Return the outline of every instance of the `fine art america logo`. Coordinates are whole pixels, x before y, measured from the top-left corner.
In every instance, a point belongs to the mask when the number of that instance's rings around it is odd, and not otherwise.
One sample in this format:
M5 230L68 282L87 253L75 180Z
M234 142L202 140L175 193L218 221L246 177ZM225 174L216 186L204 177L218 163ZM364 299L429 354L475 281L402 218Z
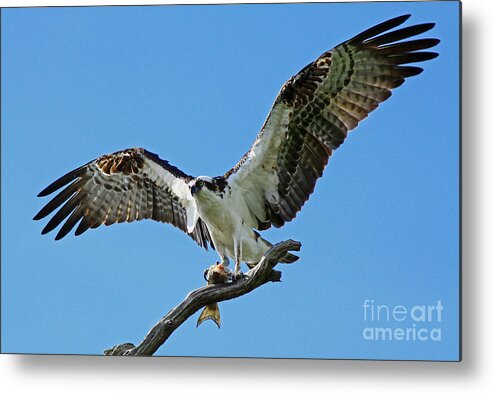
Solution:
M365 299L362 306L363 310L364 326L362 333L364 339L370 341L404 341L411 342L415 341L422 342L426 341L439 342L442 340L442 331L441 327L443 308L441 300L437 300L435 304L418 304L410 306L398 305L377 304L373 299Z

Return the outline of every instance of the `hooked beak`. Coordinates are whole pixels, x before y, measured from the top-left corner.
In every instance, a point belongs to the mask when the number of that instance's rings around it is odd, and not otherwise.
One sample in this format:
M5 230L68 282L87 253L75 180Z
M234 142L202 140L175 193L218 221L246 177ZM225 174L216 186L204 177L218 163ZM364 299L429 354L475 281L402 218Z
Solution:
M198 188L196 185L193 185L190 190L192 195L192 196L196 194L199 190L199 186Z

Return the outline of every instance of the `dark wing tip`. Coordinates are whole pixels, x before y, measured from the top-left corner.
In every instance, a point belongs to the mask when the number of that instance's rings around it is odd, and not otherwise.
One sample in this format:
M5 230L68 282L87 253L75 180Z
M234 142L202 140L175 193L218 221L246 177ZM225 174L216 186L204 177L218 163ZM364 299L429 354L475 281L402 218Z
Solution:
M437 38L421 38L423 39L418 39L418 43L419 42L423 44L421 48L418 49L426 49L431 48L437 45L441 42L441 40Z
M55 240L56 241L60 240L64 237L65 237L68 232L66 233L59 231L55 237L54 241Z
M67 173L59 178L49 185L38 194L37 197L43 197L47 196L57 190L68 184L80 176L80 175L92 161L75 169Z
M436 26L436 23L434 22L430 22L428 23L424 23L415 25L410 27L410 29L413 29L413 27L415 31L415 35L423 33L428 31L432 29Z
M36 197L44 197L49 195L55 191L55 189L52 189L52 187L53 183L52 183L36 195L38 196Z
M53 229L51 228L49 228L46 226L42 229L41 234L44 235L48 233Z
M403 21L398 24L401 24L408 20L411 16L410 12L409 14L405 14L395 18L393 18L397 20L401 20Z
M75 231L74 235L76 236L80 236L81 235L89 229L91 225L91 221L86 215L79 224Z
M399 66L395 68L400 71L401 76L406 77L404 78L415 76L420 74L423 72L423 68L414 66Z
M384 32L396 27L402 24L410 18L412 14L406 14L388 20L371 27L355 36L347 41L349 43L355 43L360 42L373 37Z
M398 20L401 21L397 24L401 24L408 20L411 16L410 12L409 14L405 14L394 18L390 20Z
M431 60L438 57L440 55L436 52L421 52L420 57L421 57L419 61L424 61Z
M389 44L413 37L426 32L432 29L435 25L435 23L424 23L401 28L403 29L393 30L384 34L368 37L362 41L362 44L376 47L380 47L383 45Z
M438 57L438 53L434 52L412 52L410 53L405 53L401 55L389 56L388 59L390 61L394 64L404 64L421 62L431 60Z

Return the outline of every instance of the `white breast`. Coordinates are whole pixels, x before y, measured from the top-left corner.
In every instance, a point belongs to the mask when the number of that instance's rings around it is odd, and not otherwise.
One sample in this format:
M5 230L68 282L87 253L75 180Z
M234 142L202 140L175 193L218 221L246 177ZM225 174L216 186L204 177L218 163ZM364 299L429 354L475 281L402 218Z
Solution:
M222 198L215 194L211 193L197 193L196 202L200 218L207 224L213 241L217 248L226 250L229 257L234 259L234 238L239 239L242 243L243 261L252 261L257 258L258 250L256 238L252 228L254 227L252 214L241 194L226 192Z

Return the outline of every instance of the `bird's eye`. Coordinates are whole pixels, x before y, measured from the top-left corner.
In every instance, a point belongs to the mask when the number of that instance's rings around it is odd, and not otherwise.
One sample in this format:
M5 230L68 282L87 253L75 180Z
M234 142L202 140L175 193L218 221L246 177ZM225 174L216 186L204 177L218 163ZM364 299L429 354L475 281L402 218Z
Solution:
M200 181L196 181L198 182L196 183L198 187L202 187L204 185L204 181L202 180L198 180Z

